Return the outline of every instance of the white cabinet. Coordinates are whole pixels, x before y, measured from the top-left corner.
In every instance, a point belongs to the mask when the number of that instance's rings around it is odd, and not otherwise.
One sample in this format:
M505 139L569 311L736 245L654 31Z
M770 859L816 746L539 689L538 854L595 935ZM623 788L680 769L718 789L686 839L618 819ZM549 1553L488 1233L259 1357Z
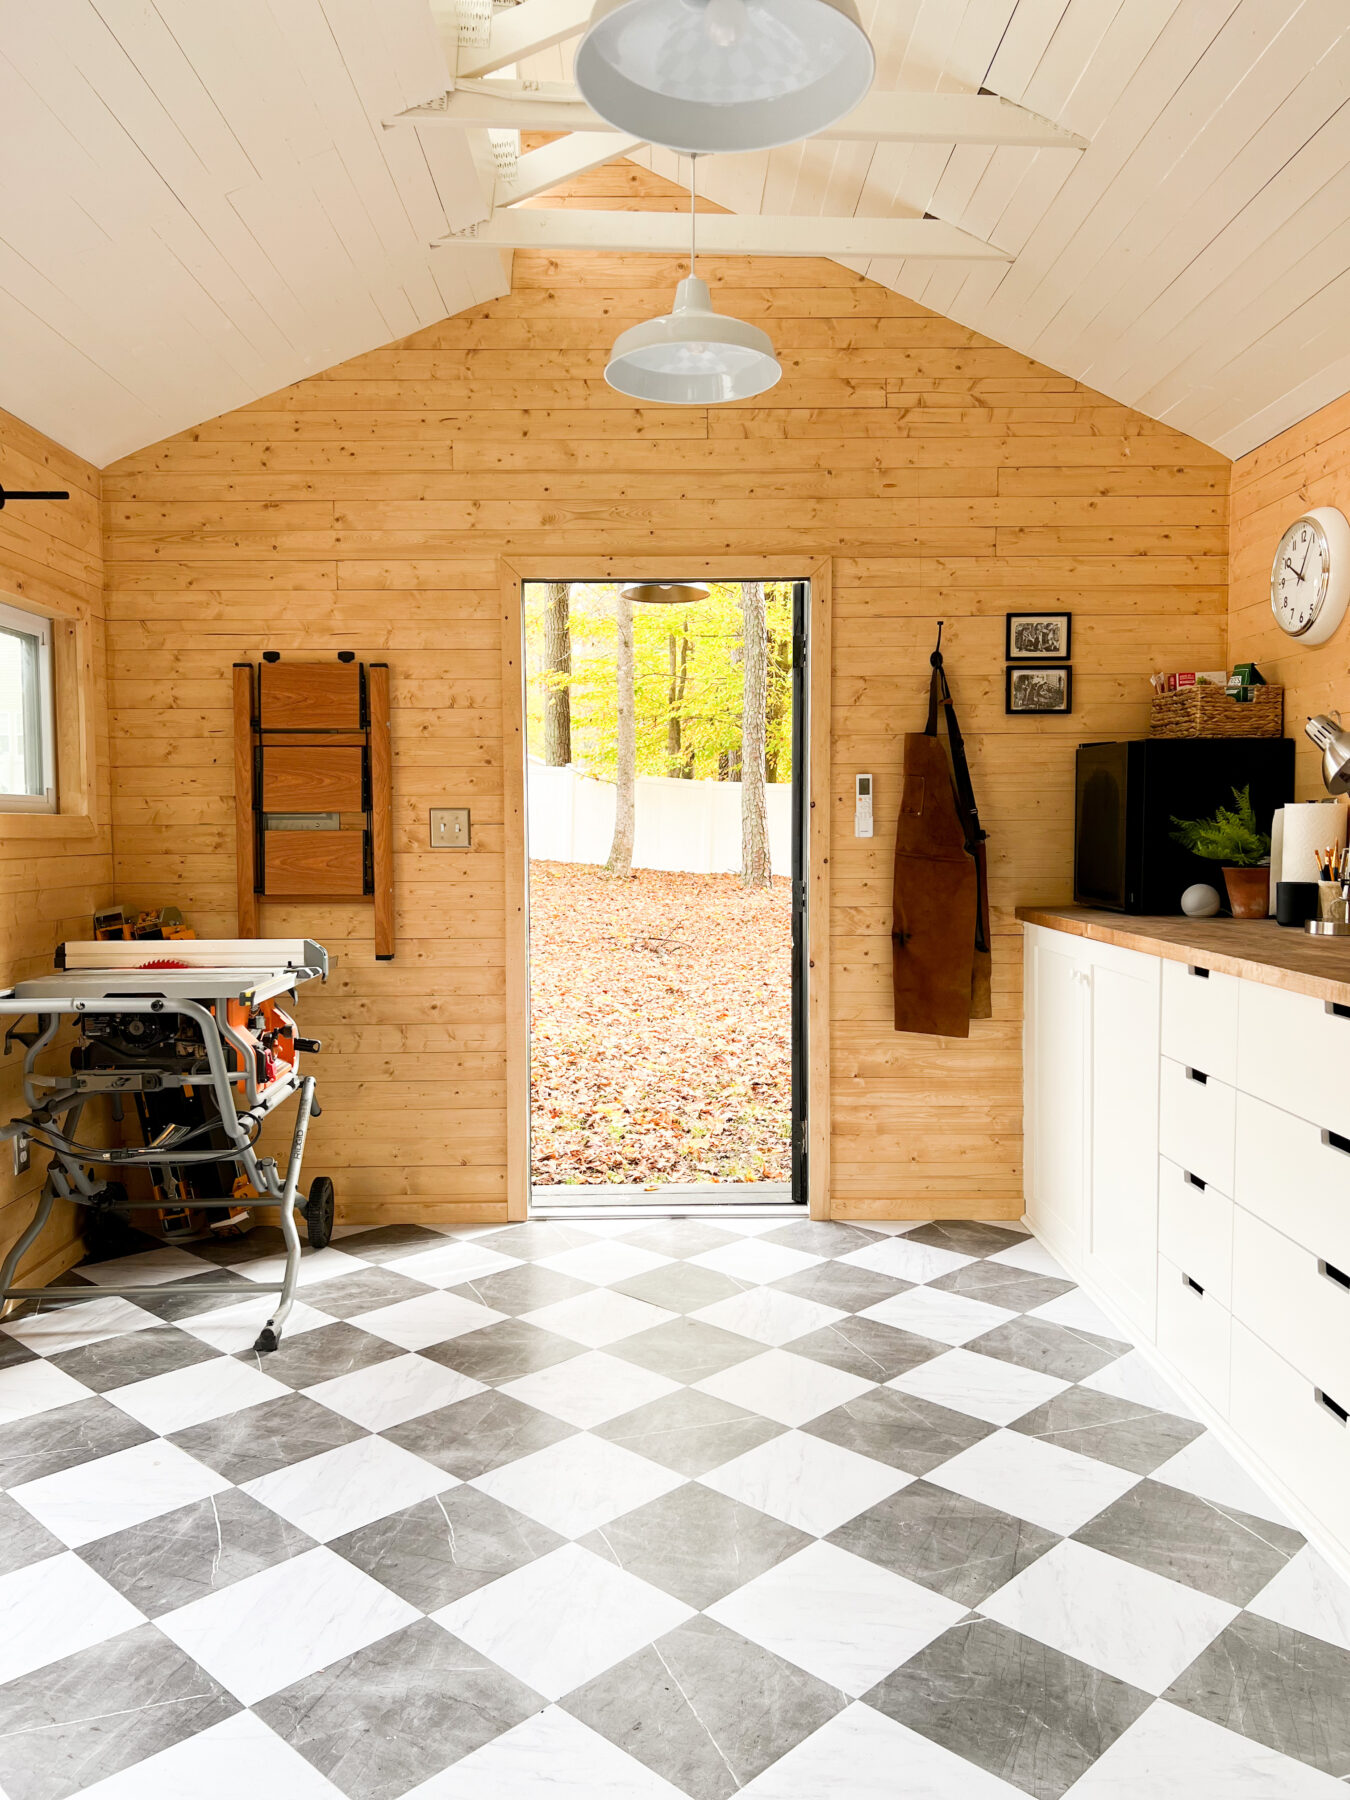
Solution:
M1160 969L1155 958L1036 927L1026 928L1026 1197L1028 1217L1052 1251L1068 1261L1082 1263L1146 1337L1153 1334L1157 1270L1157 1144L1160 995Z

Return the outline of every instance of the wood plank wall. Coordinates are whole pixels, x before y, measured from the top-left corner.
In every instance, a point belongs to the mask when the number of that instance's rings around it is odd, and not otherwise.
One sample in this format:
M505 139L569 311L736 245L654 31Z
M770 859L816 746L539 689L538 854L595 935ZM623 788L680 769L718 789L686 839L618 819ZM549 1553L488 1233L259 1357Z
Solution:
M107 793L106 649L104 639L98 471L17 419L0 412L0 482L10 489L69 489L68 502L14 502L0 511L0 598L81 623L85 665L79 679L91 718L88 810L83 816L54 818L0 813L0 987L51 969L53 949L62 939L91 936L93 912L113 899L113 872ZM9 1145L0 1146L0 1255L6 1251L29 1223L46 1159L35 1153L30 1171L15 1178ZM59 1205L47 1229L28 1253L22 1273L30 1284L51 1280L80 1257L77 1212ZM0 1064L0 1116L6 1120L22 1109L21 1053ZM74 771L66 769L66 790L74 788ZM57 692L58 705L72 698Z
M229 665L262 652L387 654L393 677L398 959L373 964L368 910L265 907L264 931L310 931L338 952L334 979L302 1011L327 1042L310 1168L333 1170L346 1219L500 1217L505 1167L498 556L783 554L835 558L833 707L833 1207L837 1216L1017 1215L1021 1211L1020 960L1014 905L1069 898L1073 745L1146 729L1148 670L1224 660L1229 463L1222 456L827 261L711 259L703 266L719 305L772 330L787 372L762 403L712 410L634 409L603 385L603 362L618 330L668 308L681 267L660 257L517 255L512 294L129 457L105 472L119 896L130 903L178 901L204 934L234 930ZM991 841L996 1016L959 1043L895 1036L889 1021L889 891L902 731L921 725L937 618ZM1065 719L1004 718L1004 610L1066 607L1075 613L1076 714ZM597 171L555 200L588 205L682 207L683 191L627 163ZM470 805L475 848L465 857L427 849L427 808ZM853 777L875 775L877 837L852 840Z
M1268 680L1285 685L1285 732L1296 740L1297 795L1306 801L1325 797L1318 753L1302 729L1308 716L1338 707L1350 721L1350 675L1347 671L1347 635L1350 625L1343 625L1324 646L1302 646L1279 629L1270 610L1270 570L1282 532L1303 512L1315 506L1336 505L1350 516L1350 398L1347 394L1239 460L1233 467L1229 652L1234 661L1255 660Z

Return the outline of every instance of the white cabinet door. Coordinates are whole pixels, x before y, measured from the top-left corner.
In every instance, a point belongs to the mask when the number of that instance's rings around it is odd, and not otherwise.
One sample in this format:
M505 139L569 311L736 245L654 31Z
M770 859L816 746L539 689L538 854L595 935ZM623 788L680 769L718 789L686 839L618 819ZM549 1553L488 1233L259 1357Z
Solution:
M1158 1139L1162 964L1151 955L1093 944L1091 970L1089 1192L1083 1268L1141 1332L1152 1339L1156 1323L1158 1231Z
M1089 944L1066 933L1028 926L1025 932L1025 1190L1028 1220L1051 1249L1072 1264L1082 1256L1087 1179L1090 988Z

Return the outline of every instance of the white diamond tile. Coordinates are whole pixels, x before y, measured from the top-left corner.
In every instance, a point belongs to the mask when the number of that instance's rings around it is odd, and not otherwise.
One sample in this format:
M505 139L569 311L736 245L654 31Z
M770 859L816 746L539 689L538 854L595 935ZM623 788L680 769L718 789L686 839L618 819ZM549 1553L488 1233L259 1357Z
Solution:
M1138 1483L1140 1476L1017 1432L1000 1430L976 1443L927 1475L929 1481L1065 1536L1075 1531Z
M613 1343L679 1317L675 1313L604 1287L596 1287L591 1290L531 1311L521 1316L532 1325L594 1348Z
M499 1391L582 1429L602 1424L649 1402L678 1391L680 1383L599 1351L591 1351L501 1385Z
M379 1432L486 1390L484 1384L421 1356L409 1353L311 1386L304 1391L311 1398L369 1430Z
M356 1274L368 1273L371 1265L362 1259L329 1246L316 1251L306 1249L300 1260L297 1285L302 1288ZM255 1283L276 1283L284 1280L286 1268L285 1255L275 1255L237 1264L233 1272Z
M364 1437L242 1484L241 1489L322 1543L458 1485L459 1479L381 1437Z
M248 1706L420 1618L416 1609L327 1548L318 1547L232 1584L155 1620L160 1630Z
M472 1485L568 1537L576 1538L682 1485L684 1478L621 1446L582 1432L475 1478Z
M179 1327L228 1355L251 1349L277 1301L278 1296L260 1296L233 1305L178 1320ZM307 1332L334 1323L330 1317L297 1298L282 1328L282 1342Z
M823 1257L748 1237L739 1242L720 1246L688 1259L693 1264L750 1284L770 1283L801 1272L824 1261Z
M675 1259L617 1240L601 1240L579 1246L539 1260L539 1266L601 1286L610 1286L667 1265Z
M976 1258L900 1236L865 1246L838 1259L842 1263L876 1272L895 1279L918 1283L929 1282L972 1263Z
M500 1321L508 1315L453 1294L437 1290L351 1317L348 1323L409 1351L417 1351Z
M859 1316L874 1319L890 1326L958 1347L1018 1316L1012 1311L961 1295L929 1287L916 1287L865 1308Z
M1248 1611L1324 1641L1350 1653L1350 1587L1310 1544L1299 1551L1248 1605Z
M548 1707L407 1793L402 1800L532 1800L547 1793L548 1800L687 1800L687 1796L606 1739L557 1707Z
M227 1356L220 1356L107 1391L106 1398L155 1432L164 1436L273 1399L285 1397L291 1390L253 1365Z
M1065 1269L1036 1238L1029 1236L1019 1242L991 1255L987 1261L1016 1268L1034 1274L1062 1280L1071 1280Z
M1132 1350L1082 1380L1079 1385L1101 1393L1188 1419L1195 1418L1193 1411L1138 1350Z
M237 1800L249 1794L278 1800L345 1800L344 1794L253 1714L246 1710L79 1791L82 1800Z
M1328 1800L1344 1800L1346 1787L1330 1775L1293 1760L1251 1738L1233 1733L1201 1717L1160 1701L1148 1709L1070 1789L1064 1800L1211 1800Z
M1082 1331L1116 1341L1125 1341L1122 1329L1093 1303L1081 1290L1074 1289L1029 1311L1027 1317L1042 1319L1076 1331Z
M790 1431L740 1456L701 1477L702 1484L818 1537L828 1534L852 1518L908 1485L914 1477L810 1434Z
M692 1384L699 1390L787 1426L799 1426L857 1397L878 1384L785 1350L774 1348Z
M847 1312L769 1287L756 1287L713 1303L689 1315L695 1319L775 1347L783 1345L849 1316Z
M89 1399L93 1391L45 1359L36 1359L0 1368L0 1427L53 1409Z
M430 1615L440 1625L547 1698L558 1699L694 1616L691 1607L572 1543L482 1587Z
M1154 1695L1161 1694L1237 1615L1240 1608L1067 1538L1013 1579L977 1609L991 1619Z
M520 1265L522 1259L495 1251L483 1244L462 1239L449 1239L444 1243L389 1261L381 1265L428 1285L446 1289Z
M230 1487L232 1483L169 1442L154 1440L11 1488L10 1494L62 1542L74 1548L165 1514Z
M1067 1381L961 1348L955 1348L887 1382L887 1386L997 1425L1006 1425L1065 1390L1070 1385Z
M127 1284L151 1286L170 1282L191 1280L195 1277L219 1272L216 1264L176 1246L167 1246L101 1262L80 1264L77 1274L100 1287Z
M159 1327L163 1321L124 1298L104 1295L89 1301L54 1306L52 1310L5 1320L0 1330L39 1354L51 1356L90 1345L126 1332Z
M1223 1447L1213 1433L1205 1432L1154 1471L1153 1479L1181 1489L1218 1505L1237 1509L1288 1527L1293 1528L1282 1508L1236 1461Z
M706 1609L708 1616L852 1696L858 1697L967 1614L962 1605L833 1545L819 1542L809 1545Z
M737 1792L737 1800L845 1800L1026 1800L1024 1790L1012 1787L959 1756L862 1703L854 1702ZM903 1771L903 1787L897 1787L897 1771Z
M0 1578L0 1684L91 1647L143 1623L146 1616L71 1551L26 1566Z

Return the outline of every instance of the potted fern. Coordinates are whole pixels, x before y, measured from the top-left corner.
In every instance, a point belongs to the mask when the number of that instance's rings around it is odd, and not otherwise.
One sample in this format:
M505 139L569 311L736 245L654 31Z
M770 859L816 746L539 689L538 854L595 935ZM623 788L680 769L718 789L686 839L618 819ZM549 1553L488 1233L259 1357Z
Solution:
M1270 836L1259 830L1247 786L1240 790L1233 788L1233 807L1219 806L1211 818L1187 821L1172 817L1172 839L1194 854L1220 864L1233 918L1265 918L1269 912L1269 872Z

